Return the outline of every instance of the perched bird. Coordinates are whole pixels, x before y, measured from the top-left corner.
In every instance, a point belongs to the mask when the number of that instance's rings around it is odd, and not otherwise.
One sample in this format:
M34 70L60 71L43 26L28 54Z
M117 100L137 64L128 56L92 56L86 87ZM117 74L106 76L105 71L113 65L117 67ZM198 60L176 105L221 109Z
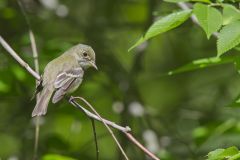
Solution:
M56 103L63 98L66 93L71 93L77 89L81 83L83 78L84 72L87 68L92 67L97 68L95 61L95 52L90 46L82 44L77 44L79 45L74 46L65 52L60 56L48 63L44 70L40 83L37 88L36 93L39 93L39 97L36 103L36 105L32 113L32 117L37 116L45 115L47 111L48 104L52 96L52 103Z

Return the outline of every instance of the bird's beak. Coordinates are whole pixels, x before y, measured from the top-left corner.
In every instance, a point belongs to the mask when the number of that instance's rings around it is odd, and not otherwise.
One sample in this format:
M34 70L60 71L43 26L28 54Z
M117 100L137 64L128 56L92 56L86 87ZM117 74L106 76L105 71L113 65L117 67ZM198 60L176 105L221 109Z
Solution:
M98 68L95 63L94 61L90 61L91 66L94 67L97 71L98 69Z

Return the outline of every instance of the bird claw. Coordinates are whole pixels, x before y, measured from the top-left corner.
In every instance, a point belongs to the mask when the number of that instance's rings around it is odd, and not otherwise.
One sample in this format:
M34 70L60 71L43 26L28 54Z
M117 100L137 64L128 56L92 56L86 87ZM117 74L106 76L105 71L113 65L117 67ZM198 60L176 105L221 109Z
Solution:
M74 96L70 96L69 98L69 102L71 102L76 98Z

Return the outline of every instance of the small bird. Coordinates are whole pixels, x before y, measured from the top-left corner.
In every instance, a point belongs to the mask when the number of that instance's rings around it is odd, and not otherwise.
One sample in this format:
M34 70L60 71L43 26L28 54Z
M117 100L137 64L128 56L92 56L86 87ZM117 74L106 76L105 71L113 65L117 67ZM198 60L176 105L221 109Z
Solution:
M62 99L66 94L71 93L77 89L81 83L83 79L84 71L90 67L94 67L97 71L97 67L95 61L95 52L89 45L79 44L74 46L65 52L60 56L49 62L45 68L39 84L36 90L36 94L39 93L39 97L36 103L36 105L32 113L32 117L45 115L47 111L48 104L53 94L52 103L56 103Z

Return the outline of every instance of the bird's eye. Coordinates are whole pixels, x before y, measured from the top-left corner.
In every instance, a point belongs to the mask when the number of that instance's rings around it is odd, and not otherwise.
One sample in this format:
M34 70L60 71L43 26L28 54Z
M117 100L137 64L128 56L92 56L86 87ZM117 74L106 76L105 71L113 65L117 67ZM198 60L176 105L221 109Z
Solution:
M83 52L83 56L86 57L87 57L88 54L85 52Z

